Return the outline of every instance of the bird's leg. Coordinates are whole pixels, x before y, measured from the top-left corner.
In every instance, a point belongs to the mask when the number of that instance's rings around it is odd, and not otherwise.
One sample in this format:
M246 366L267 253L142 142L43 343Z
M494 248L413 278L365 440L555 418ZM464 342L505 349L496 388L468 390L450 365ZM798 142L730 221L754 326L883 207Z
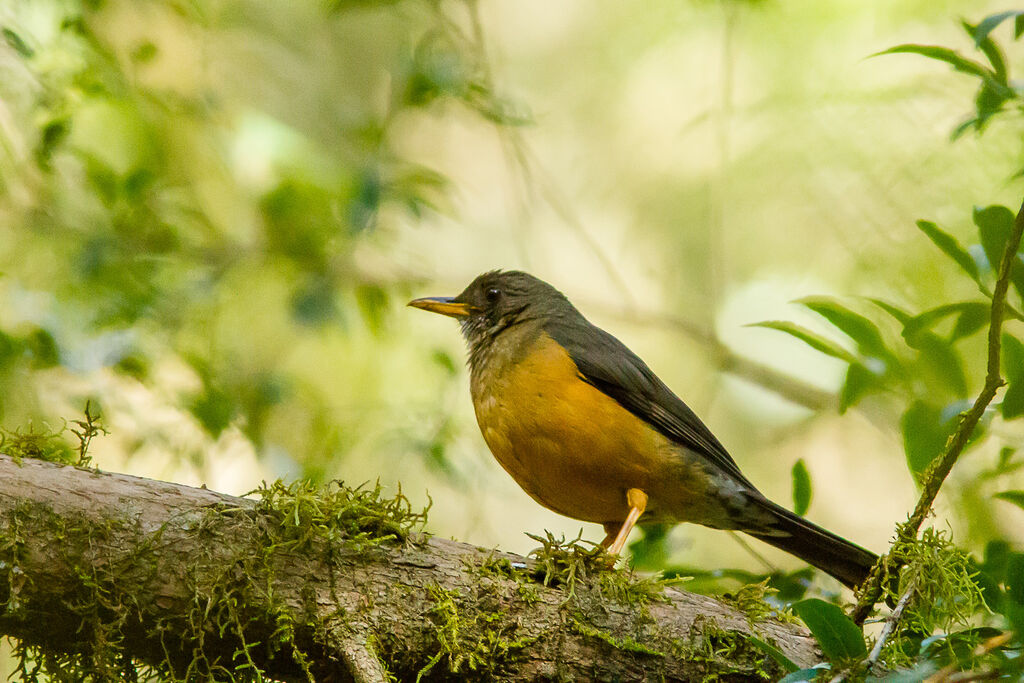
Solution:
M637 521L646 509L648 498L647 494L640 489L632 488L626 492L627 503L630 509L626 519L621 525L611 544L607 546L608 552L613 555L619 555L629 535ZM611 531L606 524L605 529L610 538Z

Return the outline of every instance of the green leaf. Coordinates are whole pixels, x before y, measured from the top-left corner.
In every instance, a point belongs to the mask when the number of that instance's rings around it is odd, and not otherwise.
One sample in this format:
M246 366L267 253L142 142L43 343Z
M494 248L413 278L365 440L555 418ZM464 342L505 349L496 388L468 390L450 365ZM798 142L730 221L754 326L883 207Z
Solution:
M1006 71L1005 58L1002 53L997 44L993 41L985 34L979 38L979 33L976 26L962 20L961 23L968 35L974 38L976 48L980 49L986 56L992 66L996 81L1002 84L1006 84Z
M372 333L376 336L380 336L384 330L385 324L385 317L390 301L387 290L379 285L361 285L356 287L354 292L357 304L364 320Z
M861 363L853 363L848 368L845 380L839 399L839 413L843 414L846 410L854 405L873 388L877 385L879 377Z
M988 541L984 551L984 555L983 570L991 575L1001 581L1005 573L1005 568L1011 552L1009 542L999 539Z
M875 324L863 316L852 311L844 305L828 297L809 297L797 301L826 319L845 334L855 341L863 352L867 355L886 360L894 360L893 354L886 346L878 329Z
M977 265L974 260L955 238L942 230L934 222L919 220L916 224L929 238L932 242L957 263L973 280L978 281L980 276Z
M38 327L25 337L27 349L32 360L32 368L39 369L52 367L60 364L60 350L56 340L50 331L42 327Z
M1017 94L1005 84L992 79L985 79L975 98L975 104L977 116L974 122L974 127L978 132L982 131L992 117L1003 111L1006 102L1015 98Z
M984 302L961 302L942 305L914 316L904 324L903 336L912 348L918 348L918 342L922 332L928 330L945 318L957 315L962 317L967 314L968 318L966 325L973 325L980 316L982 323L988 318L990 310L989 304Z
M999 450L1000 452L995 472L999 474L1007 473L1020 468L1022 463L1014 463L1013 458L1017 452L1017 448L1005 446Z
M1024 490L1009 490L994 494L993 497L1013 504L1023 509L1024 509Z
M802 516L808 511L812 496L812 484L809 472L803 459L796 460L791 470L793 490L794 512L798 515Z
M989 609L994 611L998 609L1002 592L998 582L988 573L979 569L975 566L970 566L968 569L971 575L971 580L977 587L981 593L984 603Z
M432 360L446 371L450 377L458 374L458 366L452 356L444 350L438 348L433 351L431 355Z
M868 298L869 301L893 317L903 325L905 325L911 320L913 316L907 312L883 300L874 298Z
M236 412L235 403L231 396L224 391L211 386L206 386L204 392L193 399L190 406L190 411L200 422L210 435L216 438L229 426Z
M749 325L751 326L768 328L787 333L801 340L816 350L849 363L857 362L855 356L834 342L800 326L787 321L765 321Z
M942 419L942 410L938 407L920 400L914 402L902 416L901 425L908 468L919 484L921 477L933 460L942 452L949 434L949 423Z
M1007 562L1004 582L1007 594L1013 602L1018 605L1024 605L1024 553L1012 553Z
M1002 402L1000 406L1001 415L1005 420L1009 420L1017 418L1024 414L1024 378L1018 377L1008 382L1009 385L1003 396Z
M798 669L797 665L791 660L778 648L754 636L747 636L746 640L755 647L771 657L775 661L787 672L793 672Z
M997 270L1006 247L1007 242L1013 230L1014 214L1008 207L997 205L992 205L985 207L974 207L972 214L973 221L978 228L980 241L990 266L993 271Z
M965 304L965 308L961 312L959 317L952 331L949 340L953 342L972 335L982 328L988 323L991 314L989 305L985 303L972 304Z
M916 336L916 345L923 368L927 373L927 377L941 387L948 389L954 398L964 398L967 393L967 382L961 357L949 342L932 333L921 333Z
M866 654L867 650L863 635L859 627L837 606L819 599L813 598L794 603L791 608L804 622L817 639L823 653L829 660L847 660L862 657Z
M1006 378L1008 386L1004 394L1000 408L1003 419L1013 419L1024 414L1024 343L1009 333L1004 333L1002 337L1002 373Z
M980 63L967 59L952 49L940 46L936 46L913 44L903 44L888 49L871 56L902 53L918 54L928 58L948 63L957 71L984 78L994 76L990 70Z
M973 28L972 35L975 41L975 46L980 47L982 42L986 40L991 32L996 28L1004 21L1012 17L1017 19L1019 23L1024 17L1024 11L1006 11L987 16ZM1020 33L1016 33L1016 37L1019 37Z
M1013 378L1024 376L1024 343L1011 334L1004 332L1002 338L1003 373Z
M830 674L829 670L822 668L807 668L790 673L778 681L778 683L805 683L811 681L815 681L820 678L822 673Z
M31 58L34 54L34 50L23 40L19 34L7 27L3 27L0 31L0 33L8 45L18 53L22 58Z

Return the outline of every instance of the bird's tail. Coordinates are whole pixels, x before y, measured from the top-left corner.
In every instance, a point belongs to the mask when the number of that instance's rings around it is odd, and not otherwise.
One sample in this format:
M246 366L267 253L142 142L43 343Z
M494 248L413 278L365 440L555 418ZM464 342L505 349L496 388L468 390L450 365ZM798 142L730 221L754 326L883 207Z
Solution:
M773 517L765 530L744 530L750 535L800 558L809 564L831 575L848 587L855 588L867 577L878 558L875 554L847 540L760 496L755 496L752 501Z

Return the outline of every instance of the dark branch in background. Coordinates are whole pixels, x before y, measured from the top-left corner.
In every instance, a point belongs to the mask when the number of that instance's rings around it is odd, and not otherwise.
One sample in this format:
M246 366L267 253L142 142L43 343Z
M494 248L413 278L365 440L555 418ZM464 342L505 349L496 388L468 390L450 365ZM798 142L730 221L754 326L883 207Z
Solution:
M113 680L144 664L160 676L188 680L254 678L256 669L271 679L382 682L391 675L403 680L479 679L484 680L776 680L784 671L759 643L769 643L795 664L806 666L820 658L812 637L802 627L742 611L709 597L691 594L592 564L564 564L567 555L546 549L536 560L421 535L407 537L401 525L407 502L331 487L332 494L274 484L260 502L201 489L25 459L22 463L0 454L0 635L12 636L73 679Z
M1004 382L1000 374L1001 336L1011 273L1024 230L1024 203L1015 218L1013 230L1007 241L993 292L988 340L987 374L983 387L972 407L961 416L956 430L949 438L942 454L929 468L924 477L922 492L914 511L906 522L898 527L894 549L915 539L942 485L967 444L980 419ZM860 596L851 616L857 624L862 624L882 595L882 586L889 578L897 576L903 561L891 552L880 560L872 574L860 591Z

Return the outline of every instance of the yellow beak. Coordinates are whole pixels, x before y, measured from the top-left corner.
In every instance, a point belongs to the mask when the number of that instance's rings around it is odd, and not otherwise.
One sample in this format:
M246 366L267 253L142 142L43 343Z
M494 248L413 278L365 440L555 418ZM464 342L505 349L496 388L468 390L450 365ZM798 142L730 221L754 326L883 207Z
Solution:
M409 306L456 318L468 317L475 310L471 306L465 303L454 302L451 297L428 297L413 300L408 303Z

